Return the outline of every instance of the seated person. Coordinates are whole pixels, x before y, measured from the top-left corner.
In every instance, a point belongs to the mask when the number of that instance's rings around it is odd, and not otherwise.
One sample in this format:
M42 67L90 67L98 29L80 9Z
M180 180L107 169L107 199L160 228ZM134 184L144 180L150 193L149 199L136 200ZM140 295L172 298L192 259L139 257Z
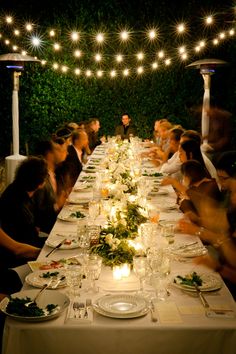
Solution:
M39 237L39 231L36 226L34 215L34 206L32 200L33 195L36 191L44 186L48 171L46 162L42 159L35 157L29 157L22 162L17 169L14 181L4 191L0 199L0 216L2 229L16 241L29 244L40 248L44 242Z
M61 127L53 134L52 135L52 140L55 141L58 139L64 139L64 141L68 147L71 143L71 139L72 133L74 129L75 128L67 127Z
M161 174L162 173L167 173L172 176L175 177L177 173L178 174L180 175L180 170L182 162L180 161L179 156L179 151L177 151L168 162L163 164L160 169ZM180 144L188 140L193 140L197 142L200 147L201 143L201 137L199 133L193 130L186 130L182 135L180 139ZM207 169L212 178L215 178L218 183L216 170L214 166L207 156L202 152L202 157L206 166Z
M92 152L95 148L103 142L105 141L105 137L101 137L100 139L98 133L100 129L100 122L98 118L91 118L88 122L85 127L86 132L87 132L89 143L88 143L90 151Z
M33 197L33 200L35 208L35 223L41 229L39 230L49 234L56 220L58 214L65 202L68 195L62 191L58 191L57 182L55 172L57 165L64 161L67 155L67 150L65 144L63 145L58 144L49 140L47 141L43 141L38 144L37 153L40 156L45 159L48 167L48 175L44 187L36 191Z
M128 113L124 113L121 118L122 124L118 125L115 130L115 135L120 137L122 140L131 138L130 137L130 136L134 136L136 135L136 131L133 125L132 124L131 119Z

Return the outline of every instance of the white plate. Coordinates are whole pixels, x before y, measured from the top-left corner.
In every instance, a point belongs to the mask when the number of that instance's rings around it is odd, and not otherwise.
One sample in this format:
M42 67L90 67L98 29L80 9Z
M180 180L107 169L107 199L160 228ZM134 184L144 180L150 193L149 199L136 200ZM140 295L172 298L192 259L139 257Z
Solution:
M143 298L138 296L126 294L115 294L117 295L112 295L104 296L96 301L99 308L103 311L112 315L125 315L125 316L129 315L133 315L139 313L144 310L147 306L146 300Z
M200 256L205 255L208 251L207 249L199 244L200 245L196 245L196 247L187 247L183 249L177 250L179 249L173 249L172 252L173 254L178 256L180 257L187 258L191 258Z
M86 215L83 210L79 210L78 207L74 209L76 210L72 210L68 208L63 208L57 217L58 217L59 220L70 222L77 222L78 220L82 220L85 218L78 218L72 215L74 213L77 211L80 211L83 215L84 213L84 217L86 217Z
M202 273L204 274L199 274L199 275L203 281L202 286L199 286L199 289L203 292L214 291L220 289L222 286L222 282L220 278L216 275L207 273ZM173 285L178 288L182 290L194 292L196 292L196 290L194 286L183 285L178 282L182 281L175 277L172 282ZM183 274L178 274L184 277L186 276L186 274L182 275ZM174 282L175 278L177 281L177 283Z
M1 301L0 306L0 310L8 316L16 320L21 321L34 322L38 322L50 320L61 315L62 312L69 306L70 300L66 295L55 290L45 290L36 302L39 307L44 309L48 304L54 304L59 306L55 311L50 314L46 314L42 316L33 317L17 316L19 315L9 314L6 309L10 298L5 298ZM28 297L32 300L40 290L34 290L26 290L10 295L14 298L24 298Z
M65 235L65 239L71 242L69 243L65 243L60 246L59 249L64 250L74 249L79 247L79 245L78 238L74 235ZM45 243L48 246L53 248L57 246L62 240L62 237L55 237L51 236L53 237L48 238ZM61 236L63 236L62 234Z
M55 269L55 270L40 271L36 271L31 273L26 276L25 280L28 284L38 288L42 288L45 284L50 282L50 286L48 286L49 289L56 285L57 285L57 288L61 288L66 286L66 279L63 280L58 283L62 276L65 276L65 271L63 271ZM50 276L49 278L44 278L43 275L47 273L58 273L58 274L54 276Z
M84 199L80 197L71 196L70 198L69 196L69 203L74 204L81 205L85 205L89 203L89 199L85 198L87 199L84 198Z

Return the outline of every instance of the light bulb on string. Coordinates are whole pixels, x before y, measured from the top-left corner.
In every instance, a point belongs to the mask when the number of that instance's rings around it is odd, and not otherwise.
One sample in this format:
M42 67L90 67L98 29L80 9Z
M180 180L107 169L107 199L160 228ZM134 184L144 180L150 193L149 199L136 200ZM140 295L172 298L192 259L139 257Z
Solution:
M226 36L225 32L221 32L219 35L220 40L221 39L224 39Z
M158 67L158 63L157 62L153 62L151 65L153 70L156 70Z
M59 51L61 48L60 44L59 43L55 43L54 42L53 47L55 51Z
M25 27L28 32L31 32L33 29L33 24L31 23L26 23Z
M45 60L41 60L41 63L43 66L46 65L47 61Z
M169 58L168 57L165 61L165 65L168 66L171 64L171 59Z
M82 54L81 50L77 49L74 51L74 56L77 58L79 58L83 55Z
M180 54L183 54L186 50L185 46L181 46L181 48L180 46L178 50Z
M95 38L97 43L100 44L101 44L105 41L105 37L103 33L98 33Z
M157 54L160 59L163 59L165 56L165 54L163 50L162 50L157 53Z
M97 73L97 77L102 77L103 75L103 71L102 70L98 70Z
M50 30L49 33L50 38L51 37L55 37L55 34L56 36L55 30Z
M94 58L95 58L96 63L97 62L100 62L102 59L102 57L100 53L97 53Z
M6 39L5 42L6 45L9 45L10 44L10 40Z
M119 63L123 61L123 56L121 54L117 54L116 57L116 61Z
M127 41L128 40L130 35L128 31L127 30L123 30L120 34L120 39L123 41Z
M148 38L151 40L153 40L157 38L157 31L154 29L152 29L148 31Z
M214 16L210 15L206 17L205 20L206 25L211 25L214 21L213 22L213 17Z
M24 50L22 50L21 54L24 56L28 55L26 54L28 53Z
M176 28L177 32L177 33L181 34L185 32L186 30L186 25L183 23L179 24L178 24Z
M137 72L138 74L142 74L144 72L144 68L141 66L137 68Z
M77 67L74 71L75 75L77 75L77 76L81 74L81 70L78 68Z
M17 29L14 30L14 35L17 36L21 35L20 34L20 31Z
M235 34L235 30L234 29L230 29L229 31L229 35L232 36Z
M186 52L182 54L181 53L181 58L182 60L186 60L188 58L188 54Z
M126 78L129 74L129 69L124 69L123 72L123 74Z
M8 24L12 24L13 22L13 17L11 16L6 16L6 23Z
M73 31L71 34L71 40L75 42L79 40L80 37L78 32L77 31Z
M140 61L144 59L144 53L142 52L140 52L136 54L137 60L139 60Z
M111 70L110 75L112 78L116 77L117 73L115 70Z
M200 46L196 46L195 49L196 52L200 52L201 48Z
M219 40L215 38L216 39L212 39L214 40L212 41L214 45L218 45L219 44Z
M17 51L18 47L15 45L13 45L12 49L15 51Z
M40 46L42 41L41 40L40 38L36 36L32 36L31 39L31 45L34 47L39 47Z
M92 75L92 74L91 70L86 70L85 74L87 77L91 77Z
M204 40L200 41L199 44L200 48L201 48L205 47L206 43Z
M56 70L59 68L59 65L56 63L53 64L53 69Z
M66 66L62 66L61 69L62 72L65 73L68 71L68 67Z

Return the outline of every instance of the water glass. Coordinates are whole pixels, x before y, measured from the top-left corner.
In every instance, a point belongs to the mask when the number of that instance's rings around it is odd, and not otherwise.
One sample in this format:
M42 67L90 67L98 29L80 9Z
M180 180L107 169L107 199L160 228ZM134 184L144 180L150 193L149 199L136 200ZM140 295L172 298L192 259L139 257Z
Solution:
M164 238L165 237L169 244L173 244L175 239L174 238L175 234L174 230L175 226L173 223L168 223L170 222L163 224L161 226L161 234Z
M85 223L79 222L77 225L77 234L79 247L83 249L89 249L90 245L90 236L87 231L87 225Z
M91 200L90 202L89 200L89 216L93 221L99 216L100 210L100 205L99 201L95 200Z
M67 265L65 275L66 273L66 279L67 285L69 288L69 295L73 297L74 296L80 296L81 285L82 277L82 266L80 265Z
M134 256L133 259L133 268L135 275L139 278L140 284L140 292L143 293L144 291L144 283L145 277L147 273L147 258L143 256Z
M85 275L89 283L89 287L87 290L87 291L91 290L93 292L97 292L97 289L95 285L95 281L99 279L100 273L101 273L102 261L101 257L100 257L96 255L90 255L88 258L84 268L85 270Z

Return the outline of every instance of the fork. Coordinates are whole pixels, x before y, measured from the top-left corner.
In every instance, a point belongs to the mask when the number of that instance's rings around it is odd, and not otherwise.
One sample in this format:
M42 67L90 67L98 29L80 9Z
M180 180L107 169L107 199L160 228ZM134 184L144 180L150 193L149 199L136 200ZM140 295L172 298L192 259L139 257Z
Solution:
M84 318L87 319L88 317L88 309L91 307L92 303L91 299L86 299L86 303L85 307Z
M74 317L75 318L82 318L82 309L83 311L85 307L84 303L81 303L76 301L73 303Z

